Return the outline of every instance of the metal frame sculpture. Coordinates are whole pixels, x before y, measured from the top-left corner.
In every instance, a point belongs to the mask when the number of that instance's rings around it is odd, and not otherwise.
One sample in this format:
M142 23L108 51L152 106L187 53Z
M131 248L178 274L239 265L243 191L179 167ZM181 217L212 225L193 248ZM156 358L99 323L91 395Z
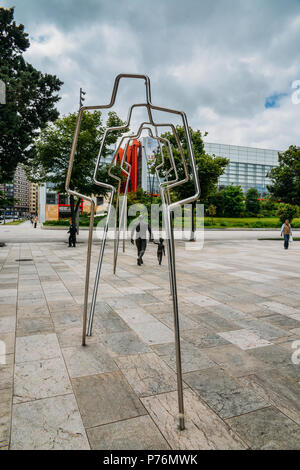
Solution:
M97 180L97 174L107 134L114 131L125 130L129 127L133 109L137 107L146 107L150 123L142 123L138 133L142 131L142 126L153 126L161 149L162 161L155 169L159 183L161 196L163 203L163 214L167 237L170 286L173 302L177 379L179 415L179 426L181 430L185 429L180 339L175 257L175 247L171 213L178 207L196 201L200 195L200 187L186 114L180 111L153 105L151 99L151 90L149 77L145 75L127 74L121 74L116 77L110 102L109 104L93 106L84 106L80 109L76 125L65 186L68 193L90 202L91 209L87 255L83 318L82 345L86 345L88 299L90 275L90 269L95 208L95 203L92 198L70 188L72 172L82 117L85 111L108 109L114 106L120 81L122 78L141 79L145 81L146 95L146 103L135 104L130 107L127 122L122 126L106 129L101 144L95 168L93 181L98 186L110 191L110 199L107 216L98 262L88 327L88 334L92 333L92 325L100 275L110 215L114 196L117 192L117 205L119 197L121 184L121 179L111 173L117 153L115 153L109 169L108 174L118 181L117 188L111 184L103 182ZM163 139L157 134L160 127L171 127L174 136L180 153L184 172L184 179L179 181L173 155L169 154L171 166L166 175L165 181L161 183L159 171L164 164L162 147ZM155 122L152 115L152 110L176 115L181 117L185 133L191 177L189 174L185 157L174 125ZM190 180L193 180L195 191L193 195L172 204L169 195L169 190ZM135 136L124 136L122 140L129 139L121 163L121 168L127 177L124 195L127 196L129 177L130 179L131 166L126 160L126 151L130 141ZM117 239L114 243L114 273L116 268L120 231L122 220L120 216ZM168 174L173 169L175 173L175 179L168 182ZM121 212L122 218L124 213L124 199Z
M119 208L119 199L120 195L121 179L111 173L111 170L124 140L128 141L122 158L120 168L125 175L127 176L125 186L124 197L119 220L119 226L117 231L115 224L114 251L114 267L113 272L116 273L117 258L118 254L119 242L120 233L124 216L128 186L131 170L131 165L126 161L127 151L130 141L139 137L144 130L148 130L150 137L167 146L167 151L171 165L169 169L166 173L166 177L174 169L176 179L172 182L178 182L178 177L170 142L166 139L153 135L151 128L147 127L151 123L145 122L141 124L137 134L133 135L126 135L122 137L117 148L114 153L108 172L110 175L118 181L118 185L116 197L116 207ZM112 192L110 198L106 222L104 230L100 252L98 262L93 291L92 300L88 322L87 335L91 337L95 307L95 306L100 278L103 256L110 216L112 207L113 199L115 192L115 188L112 187ZM99 185L103 183L98 182L95 176L97 174L100 163L102 149L101 147L96 163L94 175L94 182ZM164 162L163 152L162 154L162 162L159 167L163 166ZM117 128L108 128L107 133L115 129ZM125 163L128 168L123 168Z

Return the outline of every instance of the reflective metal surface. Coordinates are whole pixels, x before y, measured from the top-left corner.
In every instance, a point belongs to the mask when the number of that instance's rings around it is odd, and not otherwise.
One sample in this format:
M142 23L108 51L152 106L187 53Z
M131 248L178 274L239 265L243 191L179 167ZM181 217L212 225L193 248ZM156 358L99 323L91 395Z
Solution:
M130 107L126 123L122 126L106 129L101 144L94 172L94 183L110 193L107 218L104 230L98 261L88 325L88 335L92 333L93 320L107 233L114 198L116 195L116 207L118 211L121 182L121 178L114 175L111 171L115 163L117 154L123 142L127 139L127 143L121 163L121 168L126 177L125 189L118 229L115 224L115 232L113 269L116 270L120 232L125 221L125 213L128 187L131 169L131 165L126 160L127 150L131 140L139 137L144 130L148 130L150 137L159 141L162 162L154 168L159 182L160 193L163 204L163 216L167 236L170 285L173 303L175 338L179 415L179 426L182 431L185 427L181 359L180 332L177 291L175 253L175 247L172 220L172 212L178 207L196 201L200 195L200 188L191 139L186 114L180 111L153 105L151 101L151 94L150 79L146 75L126 74L121 74L116 77L110 102L109 104L93 106L84 106L80 109L76 125L66 182L66 191L70 194L90 202L91 206L91 212L87 256L84 305L83 314L83 322L82 345L86 343L88 297L89 287L95 203L92 197L81 194L70 187L72 172L82 117L85 111L109 109L115 104L119 83L122 78L139 79L144 80L146 93L146 103L134 104ZM108 174L116 180L116 186L97 180L97 175L107 135L109 132L124 131L130 126L133 109L144 106L147 110L149 123L142 123L136 135L123 136L108 170ZM163 113L173 114L181 118L186 140L188 157L187 161L174 125L154 121L152 114L153 110ZM159 136L159 130L164 127L171 127L181 158L181 164L184 171L184 178L179 181L170 143L165 139ZM192 179L194 186L194 194L179 201L172 203L170 197L170 189L184 184ZM170 168L165 175L165 181L161 181L160 171L164 164L163 145L166 149L170 162ZM172 180L168 180L169 174L173 171L176 177ZM152 131L150 126L154 126L155 136ZM188 167L190 168L191 174L189 174Z

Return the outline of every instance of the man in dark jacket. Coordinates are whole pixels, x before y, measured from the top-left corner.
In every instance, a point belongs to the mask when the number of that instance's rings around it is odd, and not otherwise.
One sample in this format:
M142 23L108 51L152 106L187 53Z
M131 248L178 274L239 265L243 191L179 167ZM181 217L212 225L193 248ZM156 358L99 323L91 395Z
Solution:
M136 239L135 241L137 249L137 263L139 266L143 264L143 260L142 259L147 247L147 231L149 231L149 241L151 242L153 241L153 237L151 229L147 222L144 221L143 216L139 216L137 224L134 226L131 232L131 243L134 244L134 232L136 232Z
M69 237L69 247L76 247L76 235L78 232L75 224L72 223L72 220L70 220L70 225L68 233L70 234Z

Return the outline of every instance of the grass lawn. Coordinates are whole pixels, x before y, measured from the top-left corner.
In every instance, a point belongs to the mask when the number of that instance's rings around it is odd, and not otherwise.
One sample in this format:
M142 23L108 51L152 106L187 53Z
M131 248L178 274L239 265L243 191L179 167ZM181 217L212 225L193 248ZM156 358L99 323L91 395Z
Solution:
M279 237L277 238L258 238L259 241L282 241L283 243L283 238ZM290 243L293 243L295 241L300 241L300 238L298 237L293 237L293 242Z
M61 219L57 221L46 221L42 224L45 226L63 226L68 227L70 224L70 219L68 218L66 219ZM79 223L79 227L88 227L90 222L90 221L89 217L80 217ZM103 219L104 216L95 216L94 222L94 226L98 226L97 225L101 219Z
M269 228L280 229L281 225L282 225L280 221L277 217L251 218L222 218L214 217L212 222L211 217L205 217L204 222L205 227L210 228L216 228L220 229L225 228ZM295 228L300 228L300 218L293 220L292 227ZM186 217L186 223L185 227L190 229L191 225L191 219ZM178 217L175 220L175 227L180 227L181 221ZM203 223L203 219L197 217L197 224Z
M281 225L280 220L276 217L252 218L219 218L217 217L213 218L213 224L210 217L205 217L204 224L206 228L226 229L227 228L269 228L280 229ZM47 221L42 225L49 226L69 226L69 219L62 219L58 221ZM80 217L80 226L85 227L89 226L89 217ZM292 227L295 228L300 228L300 218L298 218L293 220ZM185 228L191 228L191 217L185 217ZM179 228L182 223L182 218L177 217L175 220L175 228ZM98 223L104 216L95 217L94 226L97 226ZM203 218L197 218L197 226L203 225Z
M1 224L4 225L18 225L24 222L25 220L26 219L21 219L19 220L18 220L10 222L6 222L6 224Z

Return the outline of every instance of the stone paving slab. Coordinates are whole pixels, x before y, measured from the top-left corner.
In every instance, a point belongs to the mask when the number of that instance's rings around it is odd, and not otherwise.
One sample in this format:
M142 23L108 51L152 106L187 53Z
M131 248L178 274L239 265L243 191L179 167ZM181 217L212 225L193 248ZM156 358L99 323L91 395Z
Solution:
M49 397L70 394L72 390L70 382L64 362L60 356L56 358L27 362L16 364L14 374L14 390L13 403L21 403Z
M73 378L100 374L106 372L110 372L118 368L112 358L107 353L106 349L100 343L92 343L85 346L80 346L65 348L62 349L63 355L71 378Z
M10 441L11 414L12 400L12 392L10 388L6 389L0 390L0 448L8 445Z
M159 428L172 449L181 450L200 450L226 449L234 450L247 448L239 437L226 426L224 422L215 415L210 409L200 402L194 393L190 389L184 392L186 411L186 428L184 432L179 432L178 425L177 392L172 392L142 399L144 405Z
M268 408L256 411L245 415L234 418L231 418L228 422L232 428L242 436L252 449L259 450L299 450L300 446L300 428L291 420L274 408Z
M116 372L77 378L73 379L73 385L75 393L79 406L84 425L88 428L135 417L146 414L145 410L141 403L128 384L121 372L117 371Z
M182 372L189 372L206 369L216 366L215 362L209 359L207 351L203 352L189 343L182 341L181 343L182 365ZM169 344L155 345L152 349L156 351L159 356L169 365L169 367L176 371L176 360L175 343L167 343Z
M88 437L93 450L166 450L171 449L149 416L141 416L134 418L93 428L87 430Z
M222 418L227 418L248 413L252 411L266 406L268 402L254 392L241 385L238 381L231 377L224 371L220 369L211 369L204 371L192 372L184 375L184 381Z
M299 383L288 377L280 373L280 371L274 369L271 370L244 377L240 380L248 387L250 387L257 393L272 404L295 422L300 424L300 412L299 389Z
M133 389L139 397L143 397L150 396L175 390L177 389L177 382L175 373L154 353L149 353L132 356L121 357L117 359L117 364Z
M134 355L139 353L143 353L150 352L150 350L138 337L134 332L130 331L129 332L125 331L125 332L106 334L102 334L99 336L102 344L107 347L111 354L115 356L124 355Z
M66 395L39 400L15 405L13 414L11 444L10 446L11 450L86 450L90 448L78 409L76 401L72 395Z
M272 343L263 339L252 331L247 329L238 330L220 333L220 336L229 342L236 345L243 350L248 350L271 345Z

